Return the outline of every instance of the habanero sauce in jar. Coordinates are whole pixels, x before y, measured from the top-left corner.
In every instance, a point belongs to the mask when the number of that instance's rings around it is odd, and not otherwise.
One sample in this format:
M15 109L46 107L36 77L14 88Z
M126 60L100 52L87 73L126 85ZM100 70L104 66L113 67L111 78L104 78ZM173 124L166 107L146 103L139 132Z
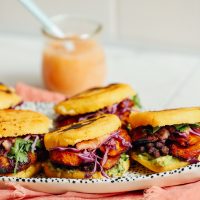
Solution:
M48 30L43 29L43 34L45 35L46 41L43 53L42 70L43 80L45 85L47 89L65 94L68 96L72 96L80 92L90 88L102 86L104 82L106 74L105 54L103 49L97 40L97 37L100 33L102 29L101 25L94 21L71 17L65 15L61 15L53 18L54 21L61 30L65 33L66 37L62 38L58 38L47 31Z

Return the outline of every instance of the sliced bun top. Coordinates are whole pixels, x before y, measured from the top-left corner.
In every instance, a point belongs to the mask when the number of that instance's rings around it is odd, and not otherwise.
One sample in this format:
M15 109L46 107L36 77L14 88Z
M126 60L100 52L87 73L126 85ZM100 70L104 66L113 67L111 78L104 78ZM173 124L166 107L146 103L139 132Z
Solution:
M0 84L0 109L6 109L14 106L21 102L21 98L16 94L14 90L8 87L1 83Z
M192 107L190 108L185 108L173 109L157 111L153 111L136 113L132 113L129 120L130 123L132 128L136 128L140 126L144 126L151 125L152 127L169 125L182 124L192 124L199 123L200 121L200 107Z
M97 138L101 136L108 135L108 136L113 132L117 130L121 125L121 121L120 120L116 115L110 114L106 114L97 117L86 120L83 120L77 123L59 128L59 129L52 132L46 134L44 138L44 143L47 150L57 147L66 147L70 145L74 146L77 143L82 141L89 140Z
M51 120L43 114L36 112L24 110L15 110L10 109L6 110L0 110L0 138L5 137L16 137L25 135L30 134L42 134L46 133L51 126L52 124Z
M94 112L105 107L110 106L121 101L126 98L134 96L136 94L134 90L129 85L125 84L111 84L105 87L94 88L81 93L69 99L62 102L55 106L55 110L58 114L65 115L74 115L87 113L92 112Z

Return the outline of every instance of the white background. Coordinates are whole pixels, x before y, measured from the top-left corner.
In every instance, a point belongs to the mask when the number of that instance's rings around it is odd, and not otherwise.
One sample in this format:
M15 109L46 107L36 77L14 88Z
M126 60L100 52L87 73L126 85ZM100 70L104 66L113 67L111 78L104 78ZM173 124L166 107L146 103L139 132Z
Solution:
M136 46L170 48L192 50L199 51L200 47L200 11L199 13L200 4L200 0L35 0L48 15L51 16L63 13L85 16L102 22L105 31L104 37L106 41L114 41L132 44ZM5 33L28 34L40 35L39 26L29 13L19 4L18 0L0 0L0 31Z
M104 26L104 45L107 57L108 75L107 82L126 82L131 84L140 95L143 104L146 109L156 109L189 106L200 106L200 36L200 1L196 0L153 0L149 1L145 0L35 0L47 13L50 16L62 13L67 13L77 15L82 15L102 22ZM42 87L42 81L40 71L43 42L40 31L39 26L35 20L24 8L20 6L17 0L0 0L0 82L4 82L13 85L17 82L22 81L33 85Z

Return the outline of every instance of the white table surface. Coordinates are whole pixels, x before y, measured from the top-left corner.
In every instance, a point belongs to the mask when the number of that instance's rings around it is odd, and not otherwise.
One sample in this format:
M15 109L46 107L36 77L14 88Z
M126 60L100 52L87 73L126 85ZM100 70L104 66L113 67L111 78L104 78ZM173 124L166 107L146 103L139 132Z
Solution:
M105 45L107 59L108 73L107 82L125 82L131 84L133 87L139 94L145 109L153 109L168 108L188 106L200 106L200 56L194 54L161 52L150 50L145 50ZM41 68L41 55L43 44L42 38L38 38L23 36L12 36L0 34L0 81L14 86L16 82L20 81L37 86L42 87L42 82L40 70Z

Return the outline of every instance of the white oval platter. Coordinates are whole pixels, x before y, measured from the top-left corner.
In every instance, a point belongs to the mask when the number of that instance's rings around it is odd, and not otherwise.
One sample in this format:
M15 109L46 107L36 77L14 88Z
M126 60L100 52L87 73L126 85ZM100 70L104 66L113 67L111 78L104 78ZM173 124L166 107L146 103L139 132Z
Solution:
M126 173L123 177L107 179L83 179L85 180L77 179L72 179L50 178L43 178L39 177L35 178L18 178L4 177L0 177L0 182L9 182L18 183L25 187L33 190L55 194L59 194L70 191L89 193L105 193L122 192L136 190L144 189L148 188L152 186L169 186L187 183L196 181L200 179L200 163L196 163L198 164L193 164L186 167L171 171L162 173L154 173L137 164L133 164L133 166L130 172ZM47 115L51 118L55 117L53 110L53 103L30 103L26 102L21 105L16 109L26 109L38 111L43 113Z

